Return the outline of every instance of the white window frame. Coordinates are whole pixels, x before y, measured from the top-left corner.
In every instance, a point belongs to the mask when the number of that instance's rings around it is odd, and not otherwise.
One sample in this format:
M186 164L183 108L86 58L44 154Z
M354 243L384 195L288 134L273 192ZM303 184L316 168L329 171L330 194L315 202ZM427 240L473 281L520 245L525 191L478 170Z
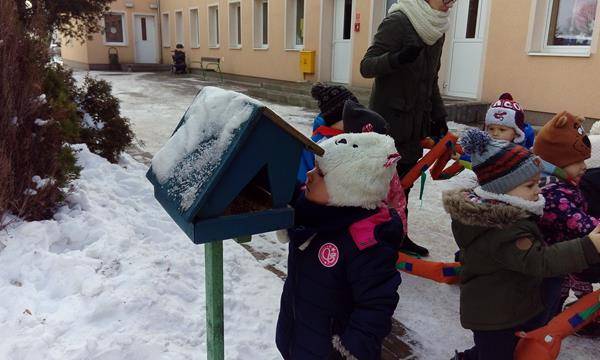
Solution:
M175 34L175 45L180 44L185 47L184 20L184 13L183 9L178 9L174 11ZM181 18L181 22L178 22L178 14L180 14Z
M253 9L253 43L254 49L259 50L265 50L269 48L269 31L270 23L269 19L270 15L270 9L269 0L253 0L254 4ZM265 3L267 6L267 43L264 43L264 24L263 7Z
M200 12L198 7L190 7L189 10L189 18L190 40L190 47L194 49L200 48ZM195 12L195 19L192 15L193 12ZM195 34L195 39L194 37Z
M170 31L170 13L168 12L162 12L161 15L161 33L162 47L166 48L170 48L171 44ZM165 19L165 15L166 17L166 22Z
M209 48L216 49L220 48L220 42L221 38L219 29L220 25L219 16L219 3L214 3L212 4L208 4L207 7L208 21L207 21L209 41ZM216 24L213 23L213 17L211 13L211 9L216 9Z
M285 46L286 50L294 50L298 51L304 49L306 38L306 4L306 0L304 0L304 15L303 38L303 44L299 45L297 43L297 30L296 26L297 24L296 20L297 14L297 0L285 0L285 12L284 21L285 25L284 27L285 35Z
M242 49L242 30L243 26L242 21L242 6L240 0L236 0L234 1L229 1L228 6L228 14L229 36L229 49ZM239 11L234 9L239 8Z
M592 40L590 45L548 45L550 33L550 27L552 23L552 15L553 5L555 0L533 0L530 15L529 34L526 49L529 55L534 56L557 56L580 57L588 57L597 51L600 28L600 0L597 4L594 28L592 35Z
M120 15L122 20L122 22L123 42L110 42L106 40L106 29L104 29L103 40L103 44L105 45L116 46L127 46L128 44L127 19L126 12L118 11L109 11L104 14L116 15ZM103 16L102 18L103 26L106 24Z

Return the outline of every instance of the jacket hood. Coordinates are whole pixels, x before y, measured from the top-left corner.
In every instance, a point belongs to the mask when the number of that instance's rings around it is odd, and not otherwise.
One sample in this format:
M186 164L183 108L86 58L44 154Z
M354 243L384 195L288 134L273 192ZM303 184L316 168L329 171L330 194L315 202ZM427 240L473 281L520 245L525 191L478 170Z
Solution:
M461 247L466 246L485 232L493 228L499 229L506 228L512 225L517 221L530 219L534 216L529 212L523 209L497 201L484 199L476 195L472 190L462 189L449 191L443 193L443 204L446 211L451 217L454 222L458 222L465 226L457 226L453 223L453 229L457 241Z

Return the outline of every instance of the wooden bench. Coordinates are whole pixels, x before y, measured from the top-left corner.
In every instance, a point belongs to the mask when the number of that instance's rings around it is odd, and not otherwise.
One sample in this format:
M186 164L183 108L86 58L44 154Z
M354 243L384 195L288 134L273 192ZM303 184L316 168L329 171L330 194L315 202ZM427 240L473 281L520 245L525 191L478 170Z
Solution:
M192 61L192 63L198 63L200 66L200 70L202 71L203 79L206 80L206 71L213 71L218 73L220 77L221 82L223 82L223 77L222 72L220 68L220 63L221 59L218 57L201 57L200 61Z

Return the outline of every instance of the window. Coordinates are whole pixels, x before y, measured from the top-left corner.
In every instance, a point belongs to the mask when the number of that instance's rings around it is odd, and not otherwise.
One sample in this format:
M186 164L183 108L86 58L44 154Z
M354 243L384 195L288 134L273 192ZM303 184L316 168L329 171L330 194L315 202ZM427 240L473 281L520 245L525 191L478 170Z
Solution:
M170 25L169 14L167 13L163 13L162 16L161 26L162 40L163 47L170 47Z
M199 22L199 12L197 8L193 9L190 9L190 44L192 48L199 48L200 46L200 36L199 31L200 27Z
M286 47L289 49L299 49L303 48L304 42L304 0L286 0Z
M343 30L343 39L347 40L351 39L352 13L352 0L345 0L344 5L344 9Z
M183 11L176 11L175 14L175 22L176 40L176 44L179 44L184 45L183 28Z
M229 43L230 47L235 48L241 47L241 7L240 2L233 2L229 4Z
M537 0L535 11L534 22L531 26L529 40L529 46L530 54L557 54L579 56L589 56L595 33L598 29L596 25L597 0Z
M268 0L254 0L254 48L268 48Z
M553 0L549 8L549 24L546 44L549 46L587 46L591 45L592 36L594 28L597 2L597 0Z
M105 37L105 44L122 45L126 45L125 23L125 17L123 13L117 13L111 12L104 15Z
M219 14L218 5L212 5L214 6L209 6L208 10L209 14L208 22L209 28L209 47L219 47Z
M467 24L465 38L468 39L472 39L476 38L477 32L478 15L479 9L479 0L469 0L468 16L467 20Z

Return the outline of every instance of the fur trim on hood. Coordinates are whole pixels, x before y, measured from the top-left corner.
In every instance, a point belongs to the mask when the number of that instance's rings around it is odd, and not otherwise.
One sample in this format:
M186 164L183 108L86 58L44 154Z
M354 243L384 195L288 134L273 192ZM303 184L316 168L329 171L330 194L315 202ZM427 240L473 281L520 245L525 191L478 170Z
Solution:
M461 189L449 191L443 193L443 204L446 212L450 214L451 218L460 222L466 225L488 227L505 228L517 221L527 219L533 217L532 213L524 209L498 201L484 199L476 195L472 190Z

